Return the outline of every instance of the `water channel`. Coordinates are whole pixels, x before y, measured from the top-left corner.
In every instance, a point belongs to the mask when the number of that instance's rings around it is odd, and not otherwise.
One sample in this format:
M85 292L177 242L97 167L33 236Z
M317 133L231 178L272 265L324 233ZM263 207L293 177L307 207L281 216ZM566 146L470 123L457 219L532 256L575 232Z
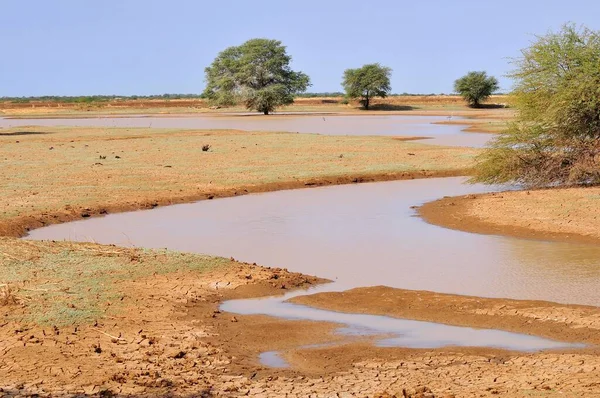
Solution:
M413 207L441 197L489 191L490 187L464 184L463 178L443 178L327 187L258 194L117 214L47 227L32 231L27 239L61 239L152 248L161 248L229 257L332 279L334 283L320 286L310 292L294 291L285 296L224 302L222 308L227 311L242 314L264 314L291 319L324 320L340 323L339 334L383 336L374 343L383 346L434 347L453 345L494 347L528 351L565 347L570 345L536 337L494 330L482 330L380 316L341 313L315 309L285 302L289 297L319 291L340 291L359 286L387 285L392 287L489 297L546 300L564 303L598 305L600 301L600 246L542 241L461 232L428 224L417 217ZM431 144L444 139L456 144L478 146L478 138L468 138L473 134L454 131L455 126L434 125L430 119L403 120L401 116L388 116L371 124L369 134L432 136ZM249 124L239 121L228 127L254 130L285 130L305 132L321 123L331 125L315 116L278 118ZM42 121L47 124L78 123L88 125L110 125L115 120L119 127L136 125L153 119L152 127L189 127L191 118L120 118L116 119L50 119ZM368 117L330 117L326 119L346 118L335 131L342 131L342 123L351 134L365 134L369 124ZM276 353L270 352L261 354L262 362L275 366L287 366ZM193 128L216 128L211 123ZM222 123L232 118L212 118ZM42 122L30 119L29 125Z

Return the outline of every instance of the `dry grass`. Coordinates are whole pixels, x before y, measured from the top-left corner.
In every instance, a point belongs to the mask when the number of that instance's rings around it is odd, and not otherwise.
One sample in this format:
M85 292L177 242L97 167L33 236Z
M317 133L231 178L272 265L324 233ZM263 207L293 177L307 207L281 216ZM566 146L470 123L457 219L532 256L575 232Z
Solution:
M37 242L16 240L11 238L0 238L0 252L7 254L0 257L0 306L21 306L20 310L14 309L4 314L3 320L29 323L57 325L86 323L120 311L124 295L116 288L120 281L136 280L152 275L157 275L182 271L204 272L228 265L232 261L221 258L172 252L129 249L98 245L66 242Z
M7 306L16 305L21 301L17 297L13 288L8 284L0 284L0 306Z
M265 186L270 190L300 186L309 181L343 178L348 176L363 177L427 172L440 173L455 173L470 167L477 149L440 147L382 137L344 137L283 133L252 133L236 131L194 131L151 129L82 128L29 128L3 130L0 139L0 178L3 182L0 199L0 235L14 235L10 228L13 221L27 217L52 216L58 214L84 213L103 206L108 210L133 209L141 203L167 203L222 195L226 192L250 190L256 191Z

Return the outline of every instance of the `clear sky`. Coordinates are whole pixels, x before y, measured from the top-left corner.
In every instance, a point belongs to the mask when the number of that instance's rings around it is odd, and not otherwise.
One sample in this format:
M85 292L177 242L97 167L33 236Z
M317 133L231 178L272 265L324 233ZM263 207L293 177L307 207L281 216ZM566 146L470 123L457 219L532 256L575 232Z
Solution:
M309 92L341 91L340 82L344 69L378 62L393 69L392 90L396 93L451 93L453 81L470 70L484 70L500 79L502 89L509 90L512 83L502 76L511 68L507 58L516 56L532 39L534 34L543 34L569 21L600 30L600 0L410 0L357 1L353 0L247 0L1 0L0 8L0 96L58 95L200 93L204 86L204 69L221 50L251 38L263 37L281 40L293 58L293 67L308 74L313 84Z

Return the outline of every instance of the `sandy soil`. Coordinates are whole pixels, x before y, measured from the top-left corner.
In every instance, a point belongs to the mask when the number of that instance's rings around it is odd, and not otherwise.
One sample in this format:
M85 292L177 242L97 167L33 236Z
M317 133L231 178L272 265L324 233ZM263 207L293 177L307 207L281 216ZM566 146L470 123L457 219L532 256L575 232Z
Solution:
M548 302L493 299L443 294L421 291L410 291L385 287L368 287L342 292L324 293L294 298L292 302L343 312L376 314L443 323L453 325L486 328L497 328L509 331L537 335L559 340L586 342L591 348L556 352L551 351L529 354L488 350L458 349L449 348L429 351L417 350L394 361L390 359L382 360L372 373L384 374L383 379L390 383L399 376L428 381L428 385L434 392L451 393L461 396L600 396L600 359L598 345L600 341L600 308L557 304ZM291 355L292 361L298 357Z
M566 240L598 244L600 240L600 187L583 188L553 189L507 192L479 195L469 195L461 197L444 198L424 205L418 210L426 221L451 228L472 232L505 235L537 239Z
M478 151L474 149L431 146L388 137L345 137L284 133L252 133L237 131L89 128L31 128L5 129L0 132L0 175L3 185L0 208L0 235L20 236L29 228L117 211L156 207L161 205L265 191L322 185L435 176L465 175ZM207 152L201 148L205 145L211 146Z
M223 259L196 255L85 244L25 241L0 237L0 397L33 395L144 396L173 395L177 396L356 397L600 396L599 356L596 347L579 351L526 354L488 349L452 348L425 350L377 348L364 341L298 350L304 344L339 342L331 324L281 320L259 316L236 316L218 311L218 304L226 299L272 295L322 282L318 278ZM251 192L316 185L455 174L469 167L476 151L459 148L438 148L382 137L330 137L293 134L121 129L25 129L0 133L0 177L4 183L0 205L0 234L18 236L31 227L116 211ZM377 288L302 298L311 304L343 311L378 313L474 327L491 327L592 344L598 344L599 313L597 308L504 300L494 300ZM258 364L257 355L267 350L282 350L293 369L270 369ZM443 214L459 205L442 206ZM207 143L212 147L207 153L200 148Z
M229 395L231 384L250 366L257 375L263 369L257 363L257 354L271 343L282 348L295 339L289 324L264 317L246 317L240 319L218 312L218 304L224 299L277 294L292 288L307 286L320 282L317 278L236 262L232 260L162 251L135 250L89 244L20 241L9 238L0 238L0 280L5 282L0 289L0 395L51 394L105 394L112 393L154 396L176 391L181 396L192 392L198 396ZM328 339L329 324L293 322L293 326L304 335L303 341L321 342ZM264 338L267 334L283 337L275 341Z
M303 344L336 343L341 337L331 334L332 324L281 320L260 316L238 316L218 311L221 300L275 294L321 282L318 278L217 258L171 252L128 249L89 244L20 241L0 237L3 281L10 274L12 281L0 292L0 386L5 396L32 395L156 396L161 395L192 396L330 397L335 396L379 397L548 396L595 396L599 395L600 360L596 349L528 354L489 349L449 348L430 350L373 347L368 341L298 350ZM489 326L596 344L599 340L600 312L597 308L537 302L484 299L377 287L302 297L294 301L340 311L363 312L401 316L460 325ZM268 350L282 350L292 369L268 369L257 362L258 353Z

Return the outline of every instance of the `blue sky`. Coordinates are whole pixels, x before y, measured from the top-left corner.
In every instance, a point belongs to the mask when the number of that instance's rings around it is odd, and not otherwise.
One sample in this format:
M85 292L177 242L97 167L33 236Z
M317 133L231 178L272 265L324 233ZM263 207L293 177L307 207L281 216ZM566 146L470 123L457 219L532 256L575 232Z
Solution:
M210 1L182 0L1 0L0 12L0 96L56 95L198 93L204 88L204 69L222 49L255 37L265 37L281 40L293 58L293 67L308 74L313 84L309 92L339 91L343 70L376 61L393 69L392 88L394 92L427 93L451 92L453 81L470 70L485 70L499 78L503 89L510 90L511 82L502 76L511 68L507 60L529 44L535 34L543 34L569 21L600 30L600 0L508 0L496 1L474 0L366 1L344 0L263 1L225 0Z

